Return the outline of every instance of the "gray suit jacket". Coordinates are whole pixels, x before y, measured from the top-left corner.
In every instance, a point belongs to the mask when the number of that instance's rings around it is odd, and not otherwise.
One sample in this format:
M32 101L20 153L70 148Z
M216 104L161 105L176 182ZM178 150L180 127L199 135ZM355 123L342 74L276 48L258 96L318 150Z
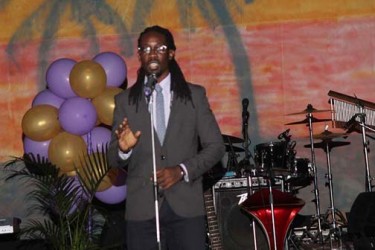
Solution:
M183 217L192 217L205 214L202 184L202 175L221 160L225 152L225 148L219 127L209 105L204 87L198 85L188 84L191 90L193 103L181 101L174 96L171 105L171 111L163 146L161 146L155 131L155 140L156 162L157 168L176 166L182 163L187 167L189 182L181 181L163 192L163 198L167 200L174 212ZM147 109L146 101L140 101L137 111L135 105L129 105L129 88L115 97L115 105L113 131L121 123L124 117L128 118L129 125L134 132L138 130L142 133L137 144L132 151L131 157L125 161L120 158L118 152L118 140L113 132L109 149L108 160L111 167L124 167L128 170L127 182L126 218L133 220L146 220L154 217L155 213L152 176L152 151L150 114ZM197 150L200 144L202 149Z

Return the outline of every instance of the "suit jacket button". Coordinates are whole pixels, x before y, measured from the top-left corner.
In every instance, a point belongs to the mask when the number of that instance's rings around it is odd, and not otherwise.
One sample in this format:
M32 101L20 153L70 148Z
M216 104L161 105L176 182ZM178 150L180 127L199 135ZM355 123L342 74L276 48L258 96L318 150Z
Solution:
M166 158L166 156L165 155L161 155L161 160L165 160Z

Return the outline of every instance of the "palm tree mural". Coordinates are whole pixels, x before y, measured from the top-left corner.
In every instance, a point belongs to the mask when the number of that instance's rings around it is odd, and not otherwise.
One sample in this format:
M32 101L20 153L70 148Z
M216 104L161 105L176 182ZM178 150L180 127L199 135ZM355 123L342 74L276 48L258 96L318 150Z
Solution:
M44 84L44 74L50 62L48 61L51 50L56 40L56 36L61 25L61 19L64 13L70 9L71 14L70 18L82 28L82 37L89 40L90 44L89 53L93 55L98 53L100 49L96 28L92 20L97 19L102 23L113 27L119 36L119 43L123 49L121 53L126 56L132 55L132 49L125 48L132 48L132 43L127 29L120 16L106 1L94 0L46 0L28 17L24 20L12 36L6 48L6 51L11 61L18 63L15 59L16 49L17 44L26 43L36 35L32 32L41 32L41 43L38 52L38 61L40 77L39 82ZM0 8L4 8L11 1L5 0L0 0ZM42 27L42 29L38 29L35 27ZM39 87L43 89L45 85Z
M154 7L155 2L152 0L139 0L135 2L134 9L134 15L132 19L126 19L131 21L131 29L128 30L122 16L112 7L106 1L94 0L46 0L28 17L24 20L9 41L6 49L11 61L15 62L16 44L21 44L27 42L36 35L32 32L41 32L41 43L38 50L39 82L44 83L44 74L49 63L48 59L53 46L56 41L56 35L61 24L62 15L70 9L71 19L83 28L82 37L89 40L90 44L89 52L94 55L99 52L100 47L97 35L97 30L92 20L95 18L102 23L113 27L119 36L119 47L122 48L121 54L125 56L129 56L133 55L133 46L130 34L133 31L146 26L147 17ZM236 12L241 14L241 6L244 4L251 4L253 0L231 0L227 1L221 0L176 0L179 11L179 15L180 21L185 28L195 27L194 22L189 16L193 8L198 9L201 15L210 27L221 26L230 49L238 86L241 94L241 98L249 98L251 133L253 140L258 141L259 135L259 131L256 114L256 104L253 96L253 92L251 80L250 65L247 55L246 48L243 43L241 36L232 18L230 10L235 9ZM0 8L4 8L11 1L7 0L0 0ZM43 27L43 29L37 29L34 27ZM40 87L42 90L45 86Z
M256 109L256 105L253 93L250 70L250 64L247 55L246 48L242 42L242 38L231 16L230 9L234 9L240 12L241 10L241 2L247 4L251 4L254 0L231 0L227 1L221 0L192 0L188 1L184 0L176 0L180 11L179 15L180 21L185 28L195 27L194 22L189 16L193 8L197 8L210 27L220 26L222 27L232 55L232 62L234 66L237 82L241 95L241 99L245 98L249 99L251 130L251 134L254 141L259 141L259 133ZM146 26L145 22L145 14L150 13L153 7L154 1L152 0L143 0L141 1L137 1L134 10L133 29Z

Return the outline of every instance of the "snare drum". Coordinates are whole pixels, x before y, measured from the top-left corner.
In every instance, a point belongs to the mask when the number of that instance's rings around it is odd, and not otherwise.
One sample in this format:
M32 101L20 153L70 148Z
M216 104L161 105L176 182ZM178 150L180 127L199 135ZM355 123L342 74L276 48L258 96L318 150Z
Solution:
M291 155L289 151L287 142L281 141L279 142L272 142L259 144L255 146L255 151L254 158L257 170L261 172L267 172L268 170L286 172L290 170L291 165L290 163Z
M289 177L287 178L287 182L291 183L291 185L296 186L303 186L303 187L307 186L311 184L313 179L313 173L312 166L309 159L307 158L297 158L294 160L294 164L291 169L291 173Z

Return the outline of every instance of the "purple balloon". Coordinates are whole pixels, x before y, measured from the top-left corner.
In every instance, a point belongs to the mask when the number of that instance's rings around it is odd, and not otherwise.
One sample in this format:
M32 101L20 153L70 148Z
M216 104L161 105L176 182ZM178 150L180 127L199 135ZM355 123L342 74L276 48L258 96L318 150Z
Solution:
M117 87L124 83L125 80L127 75L127 67L125 62L122 58L122 57L117 54L113 52L104 52L95 56L93 60L101 65L104 69L106 73L107 79L107 87L110 86Z
M94 127L89 133L82 136L84 140L88 146L90 152L98 152L98 148L100 153L102 148L102 146L105 150L106 144L109 144L111 137L111 130L108 129L103 127ZM88 142L92 141L91 142L91 143Z
M120 186L115 186L113 185L108 189L104 191L95 193L95 197L102 202L108 204L116 204L121 202L125 200L127 195L127 187L126 185Z
M56 60L51 64L47 70L46 74L46 78L48 89L56 95L62 98L70 98L76 96L75 92L71 88L69 79L70 73L73 67L77 63L74 60L66 58L63 58Z
M39 155L41 157L45 159L48 159L48 148L51 140L43 141L35 141L25 136L23 140L23 143L24 153L27 154L31 153L32 154L35 156Z
M51 92L50 90L46 89L37 94L34 99L32 103L32 107L43 104L48 104L57 108L58 109L59 109L61 105L65 100L65 99L58 96Z
M61 106L58 113L59 117L59 121L62 128L67 132L77 135L83 135L87 133L93 129L97 121L97 115L96 110L93 104L87 99L79 97L73 97L66 100Z

